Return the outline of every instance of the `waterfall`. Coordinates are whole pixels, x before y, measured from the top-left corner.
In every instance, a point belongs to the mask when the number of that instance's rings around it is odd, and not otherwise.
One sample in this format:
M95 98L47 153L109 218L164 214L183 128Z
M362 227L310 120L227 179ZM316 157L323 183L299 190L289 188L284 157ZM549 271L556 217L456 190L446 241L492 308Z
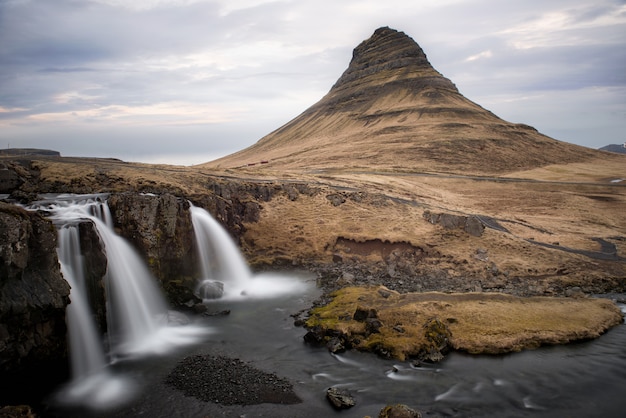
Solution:
M202 276L198 286L200 297L207 298L206 290L213 283L223 283L225 296L233 296L244 291L252 276L251 272L243 256L225 229L205 210L190 204L190 211L200 262L200 269Z
M78 380L101 371L106 367L105 354L101 339L97 334L90 307L88 306L84 275L83 256L81 255L78 228L74 225L69 225L58 229L59 241L58 255L62 274L71 286L71 303L67 306L66 316L70 347L72 376L74 380Z
M101 196L95 195L71 196L48 202L47 210L52 211L52 220L61 224L72 223L82 219L88 219L93 223L103 244L107 259L107 273L105 283L107 299L107 323L109 343L114 354L127 354L136 353L149 349L148 343L153 343L152 338L167 323L168 309L165 301L143 261L127 241L115 233L112 226L112 219L108 206Z
M109 331L109 341L115 351L124 354L147 349L146 344L149 340L162 326L167 324L167 318L168 312L166 303L146 266L132 247L101 220L96 217L93 221L104 244L108 266L106 285L107 297L107 323Z
M306 285L299 281L273 274L261 274L253 275L238 247L224 228L205 210L190 203L190 210L202 275L198 284L198 295L206 302L222 296L220 290L223 285L223 297L227 299L258 298L270 298L287 294L296 294L304 291Z
M29 209L47 211L58 229L59 243L58 253L62 274L71 286L70 301L67 310L67 315L72 373L72 381L60 394L60 402L78 403L97 408L123 402L132 396L133 388L125 379L112 375L109 369L102 339L98 334L89 306L84 275L83 257L81 253L79 231L76 224L82 220L90 220L94 225L103 245L107 260L107 272L104 280L105 284L109 356L112 360L119 356L162 354L178 346L196 342L208 333L208 328L190 325L181 326L180 315L169 312L165 300L146 266L133 248L113 230L112 218L104 195L61 195L34 204ZM169 323L170 318L179 322L174 324Z

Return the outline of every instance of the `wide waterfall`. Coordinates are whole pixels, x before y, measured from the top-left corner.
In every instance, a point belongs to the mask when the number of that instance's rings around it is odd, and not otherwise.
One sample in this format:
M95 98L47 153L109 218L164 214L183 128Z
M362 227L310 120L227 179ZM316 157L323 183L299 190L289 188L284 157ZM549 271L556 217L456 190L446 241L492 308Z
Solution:
M226 299L259 298L269 298L303 291L304 285L299 281L273 274L261 274L253 275L239 249L226 230L206 210L191 204L190 209L200 264L200 269L202 276L198 282L197 293L205 302L222 297Z
M162 354L177 346L196 342L208 333L207 327L180 326L180 315L178 323L170 324L173 313L168 312L167 305L154 279L139 256L129 244L113 230L110 211L103 195L69 195L55 197L35 204L30 209L42 209L48 211L59 232L59 246L58 251L62 272L71 287L70 302L67 311L72 373L72 382L62 393L63 401L85 403L92 407L109 406L113 402L122 401L133 392L124 378L113 377L107 368L109 362L121 357L151 354ZM106 298L108 344L99 336L89 308L77 224L80 220L88 220L93 223L103 244L107 259L107 273L104 281ZM104 346L109 346L109 352L105 352Z

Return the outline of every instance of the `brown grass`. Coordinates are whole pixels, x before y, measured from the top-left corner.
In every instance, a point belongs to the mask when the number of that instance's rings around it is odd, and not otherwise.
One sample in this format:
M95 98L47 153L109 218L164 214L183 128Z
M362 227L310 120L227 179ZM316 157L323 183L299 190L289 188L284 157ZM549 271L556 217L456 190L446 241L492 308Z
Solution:
M453 349L474 353L503 353L538 347L547 344L560 344L583 339L596 338L610 328L622 322L622 316L618 307L609 300L586 298L581 299L540 297L519 298L508 295L479 293L449 294L432 292L424 293L399 294L383 288L348 287L336 292L328 305L314 309L307 325L337 330L349 335L364 334L364 324L351 319L357 307L364 309L375 309L383 325L379 333L361 337L361 343L355 348L367 350L374 345L383 346L395 357L404 359L418 354L427 343L424 336L424 325L433 317L446 323L452 335L450 342ZM384 297L378 292L382 288L389 297ZM399 326L404 332L398 332Z

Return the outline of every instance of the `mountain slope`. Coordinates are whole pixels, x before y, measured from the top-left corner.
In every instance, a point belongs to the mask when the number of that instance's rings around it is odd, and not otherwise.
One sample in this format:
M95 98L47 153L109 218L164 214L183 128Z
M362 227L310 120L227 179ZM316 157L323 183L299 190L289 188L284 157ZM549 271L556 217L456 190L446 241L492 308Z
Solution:
M605 151L622 154L626 154L626 146L617 144L611 144L600 148L600 150Z
M460 94L455 85L432 67L419 45L404 33L385 27L376 30L373 35L355 48L352 59L347 69L324 97L297 117L244 150L203 165L215 168L234 168L264 162L258 169L285 170L357 169L396 171L428 171L477 174L501 174L548 165L581 161L598 155L596 151L554 140L525 125L506 122Z

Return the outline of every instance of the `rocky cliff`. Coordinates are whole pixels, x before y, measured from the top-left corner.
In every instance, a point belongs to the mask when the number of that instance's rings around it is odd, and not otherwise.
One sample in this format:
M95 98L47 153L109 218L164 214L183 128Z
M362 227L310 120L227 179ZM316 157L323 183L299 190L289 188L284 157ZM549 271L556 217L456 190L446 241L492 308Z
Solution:
M65 308L69 301L69 286L61 275L56 252L57 233L51 222L36 213L28 212L16 206L0 202L0 383L0 391L9 393L24 385L28 387L30 379L36 379L42 383L49 379L59 378L48 373L51 368L65 370L67 356L66 337Z

